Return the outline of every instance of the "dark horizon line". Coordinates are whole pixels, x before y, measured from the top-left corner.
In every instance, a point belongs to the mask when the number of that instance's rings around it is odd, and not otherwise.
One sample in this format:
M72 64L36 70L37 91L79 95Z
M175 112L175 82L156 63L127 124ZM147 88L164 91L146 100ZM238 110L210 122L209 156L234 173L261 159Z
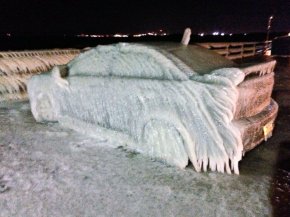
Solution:
M4 32L0 32L0 36L10 37L21 36L66 36L95 35L100 35L112 37L117 34L126 35L128 35L128 37L132 37L133 35L140 34L144 34L152 32L158 32L156 31L150 31L146 32L126 33L119 32L113 33L106 33L86 32L64 33L22 33ZM267 34L267 31L255 32L227 32L221 31L218 33L223 33L226 35L225 36L230 34L234 35L247 34ZM213 33L218 31L214 31L212 32L197 32L192 33L192 35L199 36L200 33L204 33L204 36L214 36ZM163 32L166 33L166 36L173 35L179 35L183 34L183 32L179 32L169 33L165 31ZM275 34L288 33L287 31L270 31L270 34ZM155 37L152 35L147 35L143 36L140 37L143 37L149 36ZM219 34L215 36L223 36ZM160 33L159 35L155 35L157 36L161 36Z

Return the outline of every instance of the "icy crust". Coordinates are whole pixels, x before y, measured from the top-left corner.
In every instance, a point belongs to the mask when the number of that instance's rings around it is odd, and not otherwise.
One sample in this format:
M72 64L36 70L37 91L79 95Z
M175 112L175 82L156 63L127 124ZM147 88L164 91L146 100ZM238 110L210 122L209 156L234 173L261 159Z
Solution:
M54 51L48 52L50 51L20 52L0 52L0 102L6 100L10 99L14 99L26 97L26 85L27 81L32 75L50 70L54 65L66 64L68 62L76 56L77 51L73 50L72 51L68 50L69 51Z
M242 67L242 69L245 74L245 75L254 74L259 74L259 76L261 76L272 73L274 70L276 63L275 59L274 61L273 59L272 61L260 63L256 63L255 65L250 65Z
M143 62L141 54L137 57L138 61L133 58L137 55L130 56L132 66L128 67L129 62L119 60L118 67L112 70L113 64L109 67L105 63L104 59L97 62L100 54L96 50L96 55L91 66L83 54L68 64L70 76L65 79L58 77L58 68L54 68L51 76L45 75L36 76L28 82L28 90L33 116L39 121L48 120L52 121L57 120L63 125L90 135L106 133L117 139L116 145L121 141L130 148L170 164L183 168L191 161L196 171L205 171L209 168L213 171L239 173L238 163L241 159L243 148L240 131L232 123L238 97L237 85L244 80L244 73L236 68L227 68L216 70L209 74L202 76L195 74L191 75L188 80L173 80L173 78L182 78L180 70L169 62L168 66L176 70L178 76L172 75L166 64L157 67L156 59L148 62L148 55L145 51ZM145 72L145 77L137 78L133 77L129 79L124 77L132 75L134 67L137 70L141 63L145 67L138 72L140 76ZM157 72L164 79L148 79L153 77L153 70L162 70ZM94 52L90 50L88 56L94 57ZM111 53L109 48L106 53Z
M114 45L98 46L80 55L69 63L68 64L70 76L107 76L130 77L169 80L186 80L191 75L196 73L193 70L173 55L165 51L153 46L149 46L138 44L119 43Z

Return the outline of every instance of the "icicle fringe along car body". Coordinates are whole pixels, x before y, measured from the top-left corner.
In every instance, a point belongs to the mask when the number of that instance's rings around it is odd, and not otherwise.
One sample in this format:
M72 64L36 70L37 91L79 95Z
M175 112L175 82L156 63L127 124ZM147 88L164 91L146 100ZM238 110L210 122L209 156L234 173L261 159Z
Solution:
M63 67L56 67L49 73L32 77L28 84L28 90L32 112L37 121L58 121L64 126L69 127L92 136L98 132L107 133L113 137L117 135L123 138L124 143L130 148L184 169L189 159L197 171L210 169L214 171L239 174L238 162L242 159L243 150L243 144L241 132L233 121L239 94L238 85L245 80L246 73L227 60L223 61L209 51L199 51L200 48L170 44L166 46L162 45L131 44L121 43L116 45L100 46L83 53ZM193 59L194 65L187 57L197 50L203 54L202 58L196 54L198 60ZM211 65L209 61L210 57L214 58Z

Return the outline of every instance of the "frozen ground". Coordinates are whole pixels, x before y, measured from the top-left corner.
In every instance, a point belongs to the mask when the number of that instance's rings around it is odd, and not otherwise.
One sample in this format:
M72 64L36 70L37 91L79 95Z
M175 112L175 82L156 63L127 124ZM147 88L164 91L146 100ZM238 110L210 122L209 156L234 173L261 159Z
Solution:
M271 178L271 165L268 160L273 161L273 153L264 145L257 149L244 158L240 166L241 176L212 173L196 173L191 167L183 170L172 167L168 167L161 163L152 161L141 155L121 149L106 148L110 142L110 138L91 139L72 131L60 128L57 123L39 124L34 121L27 102L20 103L2 104L0 110L0 217L7 217L17 216L26 217L52 216L56 217L77 216L83 217L88 216L226 216L269 216L271 212L269 193Z

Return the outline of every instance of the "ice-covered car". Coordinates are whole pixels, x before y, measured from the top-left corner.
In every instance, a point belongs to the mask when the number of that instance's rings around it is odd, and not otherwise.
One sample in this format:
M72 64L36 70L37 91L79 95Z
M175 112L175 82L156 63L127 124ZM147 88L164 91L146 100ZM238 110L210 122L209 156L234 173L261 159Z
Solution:
M240 66L213 52L195 45L186 46L175 43L160 43L142 44L120 43L106 46L99 46L81 54L66 65L55 67L50 72L32 77L28 83L28 91L33 115L37 121L57 121L66 126L90 135L107 133L112 137L122 140L128 147L150 156L164 161L169 164L184 168L190 160L197 172L209 168L214 171L239 173L238 164L244 152L253 148L271 135L278 108L277 104L271 98L274 79L273 70L276 62L270 62L244 66Z

